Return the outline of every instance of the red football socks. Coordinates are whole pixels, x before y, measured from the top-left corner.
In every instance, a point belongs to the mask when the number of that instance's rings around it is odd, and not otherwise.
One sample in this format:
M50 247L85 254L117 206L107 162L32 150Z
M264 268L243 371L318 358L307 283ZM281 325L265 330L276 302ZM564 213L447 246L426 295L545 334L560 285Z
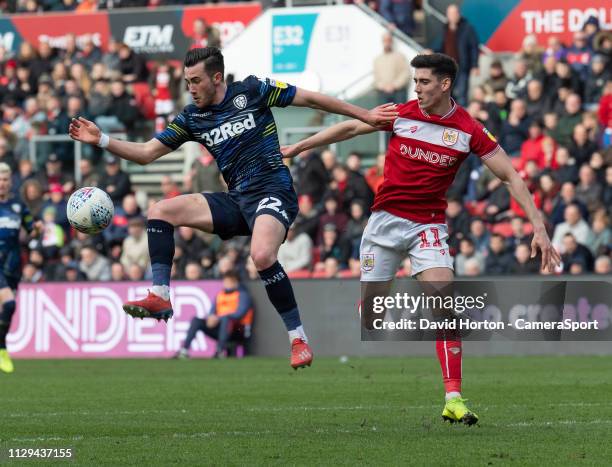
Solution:
M462 369L462 347L461 338L459 334L455 332L446 330L447 331L439 331L436 336L436 351L441 366L444 384L446 393L454 392L461 393Z

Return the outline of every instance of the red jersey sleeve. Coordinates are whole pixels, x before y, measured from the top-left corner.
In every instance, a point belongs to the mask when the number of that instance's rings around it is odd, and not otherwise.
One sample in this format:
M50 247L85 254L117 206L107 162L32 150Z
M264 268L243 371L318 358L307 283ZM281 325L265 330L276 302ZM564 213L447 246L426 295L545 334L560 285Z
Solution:
M474 128L470 142L470 148L472 152L479 156L481 160L486 160L495 155L500 148L496 138L493 134L489 132L487 128L478 121L474 120Z
M380 131L393 132L394 128L395 121L399 118L404 117L407 111L406 109L407 103L397 104L397 109L398 115L392 122L387 125L380 127Z

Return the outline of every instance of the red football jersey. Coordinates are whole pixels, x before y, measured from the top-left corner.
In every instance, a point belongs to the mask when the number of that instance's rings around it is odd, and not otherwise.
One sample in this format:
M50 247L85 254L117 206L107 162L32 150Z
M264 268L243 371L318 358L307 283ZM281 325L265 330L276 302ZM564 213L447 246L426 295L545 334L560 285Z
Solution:
M459 166L472 151L483 160L492 157L500 148L495 138L484 126L469 115L466 110L452 101L452 107L445 116L430 115L420 108L417 100L412 100L398 106L399 115L388 130L393 132L387 151L384 169L384 180L376 195L372 210L384 210L394 215L421 223L444 223L447 203L445 196L456 175Z

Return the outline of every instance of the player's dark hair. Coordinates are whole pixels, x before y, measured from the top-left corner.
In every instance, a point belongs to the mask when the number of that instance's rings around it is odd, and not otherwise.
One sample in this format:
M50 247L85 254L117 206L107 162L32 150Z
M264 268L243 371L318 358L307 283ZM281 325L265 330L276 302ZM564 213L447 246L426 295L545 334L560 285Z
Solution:
M451 82L451 87L455 83L458 67L456 61L450 56L440 53L434 53L430 54L422 54L418 55L412 59L411 64L415 69L424 68L431 69L433 74L439 79L450 78Z
M206 47L204 48L197 48L189 50L185 56L184 65L186 67L192 67L201 62L204 63L205 72L211 77L219 71L223 77L224 75L224 59L220 49L215 47Z

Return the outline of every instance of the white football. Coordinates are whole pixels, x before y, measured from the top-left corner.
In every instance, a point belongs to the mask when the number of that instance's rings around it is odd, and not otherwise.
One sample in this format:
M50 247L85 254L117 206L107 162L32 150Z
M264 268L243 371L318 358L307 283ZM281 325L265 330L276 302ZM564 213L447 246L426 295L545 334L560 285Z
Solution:
M75 229L81 232L89 234L95 234L105 229L110 223L114 214L114 208L113 203L109 195L104 191L96 187L83 187L73 193L68 201L67 210L67 216L70 223Z

